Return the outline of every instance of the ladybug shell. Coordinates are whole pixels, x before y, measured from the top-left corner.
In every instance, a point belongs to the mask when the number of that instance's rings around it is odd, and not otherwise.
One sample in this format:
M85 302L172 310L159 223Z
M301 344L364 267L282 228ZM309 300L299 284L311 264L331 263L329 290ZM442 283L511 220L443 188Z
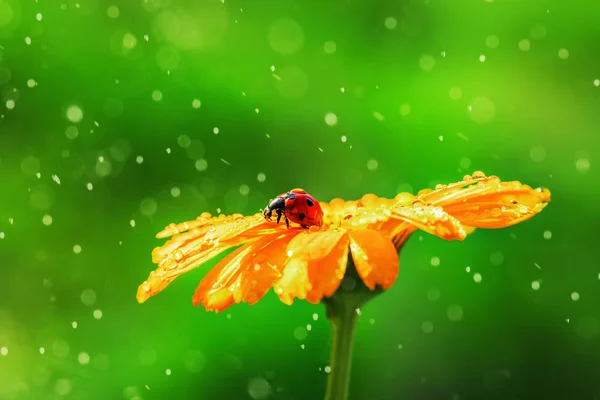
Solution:
M285 200L285 213L289 220L295 223L306 226L322 226L323 211L318 201L313 197L301 189L292 189L289 193Z

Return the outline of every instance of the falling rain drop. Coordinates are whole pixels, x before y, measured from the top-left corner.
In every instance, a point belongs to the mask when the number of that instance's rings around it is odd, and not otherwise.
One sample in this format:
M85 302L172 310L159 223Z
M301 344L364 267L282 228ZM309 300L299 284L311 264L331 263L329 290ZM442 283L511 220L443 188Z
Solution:
M325 123L329 126L333 126L337 124L338 120L336 114L330 112L325 115Z

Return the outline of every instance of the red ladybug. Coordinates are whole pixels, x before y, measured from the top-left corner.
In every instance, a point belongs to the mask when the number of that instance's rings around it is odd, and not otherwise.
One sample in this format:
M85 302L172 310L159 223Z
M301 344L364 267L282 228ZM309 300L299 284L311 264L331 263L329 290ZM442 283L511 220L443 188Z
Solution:
M323 212L319 203L316 199L301 189L294 189L286 193L282 194L271 200L263 212L264 217L270 221L274 211L277 215L277 223L279 223L283 215L287 226L289 229L289 220L300 225L304 228L308 228L311 226L322 226Z

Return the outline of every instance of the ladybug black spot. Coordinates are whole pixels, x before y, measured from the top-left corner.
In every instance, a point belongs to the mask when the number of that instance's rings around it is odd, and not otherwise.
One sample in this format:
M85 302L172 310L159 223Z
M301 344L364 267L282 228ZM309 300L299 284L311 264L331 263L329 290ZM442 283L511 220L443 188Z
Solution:
M313 207L314 206L314 202L310 199L306 199L307 204L309 207Z
M307 216L303 213L299 213L298 217L300 221L303 221L305 218Z

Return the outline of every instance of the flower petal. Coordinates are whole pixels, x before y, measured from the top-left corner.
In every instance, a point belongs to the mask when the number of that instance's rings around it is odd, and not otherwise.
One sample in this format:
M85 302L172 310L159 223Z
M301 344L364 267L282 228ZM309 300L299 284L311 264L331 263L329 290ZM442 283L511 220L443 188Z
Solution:
M202 280L193 297L194 306L201 304L208 310L222 311L234 303L239 303L243 301L253 304L262 298L273 285L276 280L281 277L281 272L287 257L286 248L289 242L302 231L292 229L262 237L258 240L234 251L218 263Z
M224 251L232 247L258 239L262 235L275 232L279 229L276 224L271 224L263 219L252 216L253 217L217 218L211 220L210 224L176 235L161 247L154 250L152 256L154 262L158 264L158 268L151 272L147 280L138 287L137 298L138 302L142 303L152 296L156 295L165 288L178 276L193 269Z
M373 291L377 284L385 290L392 286L398 276L399 264L399 260L397 251L390 238L375 230L365 229L350 232L350 248L355 267L359 275L367 287Z
M464 181L444 187L420 197L417 201L443 206L444 210L464 224L472 227L483 228L500 228L510 226L525 221L540 212L550 200L550 192L545 189L534 189L517 181L507 182L501 182L499 178L494 176L486 177L479 171L470 176L466 176Z
M392 218L407 222L415 227L446 240L462 240L466 237L466 233L463 227L459 221L444 211L441 207L425 206L413 206L406 207L397 207L392 210ZM399 224L392 233L392 237L402 236L406 238L406 231L412 229L404 224Z
M298 235L290 242L287 249L288 259L283 271L283 275L275 286L275 290L282 302L289 304L293 303L294 298L305 299L312 303L316 304L325 296L331 296L338 288L344 275L347 263L349 238L346 230L331 231L304 232Z

